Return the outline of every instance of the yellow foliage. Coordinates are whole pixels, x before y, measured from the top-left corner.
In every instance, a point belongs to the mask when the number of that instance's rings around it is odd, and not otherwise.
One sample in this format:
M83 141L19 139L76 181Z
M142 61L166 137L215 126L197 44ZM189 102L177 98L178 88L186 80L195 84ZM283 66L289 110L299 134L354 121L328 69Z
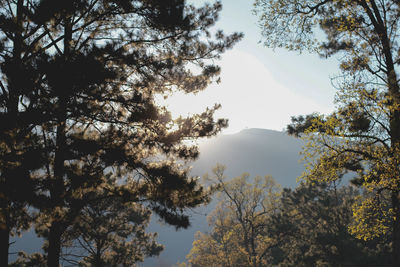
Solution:
M211 233L207 234L197 232L195 238L191 252L187 255L187 259L191 266L210 266L214 267L237 266L253 266L254 262L258 266L263 266L267 265L265 257L269 247L273 246L278 241L264 234L263 230L266 218L277 209L278 201L280 194L280 188L271 176L259 177L255 177L250 184L250 178L248 174L244 174L227 182L223 174L224 169L221 165L214 169L214 181L218 183L220 190L220 201L216 208L209 216L209 223L212 228Z

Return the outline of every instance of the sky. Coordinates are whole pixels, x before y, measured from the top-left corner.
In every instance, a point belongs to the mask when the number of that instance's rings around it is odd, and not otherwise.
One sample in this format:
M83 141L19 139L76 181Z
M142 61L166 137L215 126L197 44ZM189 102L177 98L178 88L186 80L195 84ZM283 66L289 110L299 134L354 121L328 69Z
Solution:
M195 95L176 94L168 98L164 104L170 109L174 117L202 112L216 103L222 104L222 108L216 113L216 118L229 118L229 127L222 132L228 134L236 133L246 128L262 128L282 131L290 121L290 117L315 112L328 114L333 110L335 90L331 83L331 78L339 73L337 59L322 59L317 55L267 48L260 43L261 39L260 29L257 25L257 17L252 14L252 0L222 0L223 8L215 28L221 29L226 33L240 32L244 33L244 38L232 49L223 54L218 66L221 66L221 83L210 85L206 90ZM196 0L196 4L201 1Z

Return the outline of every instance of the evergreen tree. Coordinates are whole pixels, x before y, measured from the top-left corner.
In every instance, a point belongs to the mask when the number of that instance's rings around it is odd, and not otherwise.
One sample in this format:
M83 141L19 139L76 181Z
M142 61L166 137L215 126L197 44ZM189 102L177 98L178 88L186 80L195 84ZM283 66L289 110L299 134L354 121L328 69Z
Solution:
M28 57L37 53L35 44L34 35L39 28L30 21L29 16L32 9L31 1L17 0L19 1L0 1L0 92L0 266L8 266L8 250L10 241L9 237L28 229L32 220L27 208L29 204L42 202L43 198L36 194L39 186L34 172L41 169L46 161L46 154L43 149L42 139L35 126L47 120L42 109L37 106L38 91L39 82L43 74L38 69L39 57Z
M345 186L337 187L334 182L330 185L323 183L312 185L303 183L294 190L284 189L280 200L279 211L269 217L269 232L271 237L279 240L279 244L275 248L273 252L273 266L378 266L391 266L391 259L390 234L374 241L366 241L357 239L349 233L348 227L354 223L352 216L352 207L361 197L358 192L351 186Z
M16 261L8 265L10 267L22 267L20 266L29 267L46 267L46 260L44 256L40 253L34 253L30 255L24 252L18 252L18 257Z
M225 120L214 121L213 114L219 105L191 117L172 120L169 112L155 103L155 95L166 95L174 91L193 93L202 90L217 77L220 69L211 62L240 38L239 33L228 36L219 31L213 40L209 29L216 21L221 4L207 5L198 9L179 0L160 1L144 0L121 1L115 0L34 1L19 0L15 3L1 1L4 12L2 28L3 43L2 66L3 83L2 100L3 123L9 120L16 122L1 132L22 131L25 142L11 141L5 145L15 144L27 148L36 147L30 158L36 158L34 166L23 165L25 173L11 176L7 170L19 160L13 158L8 162L2 159L2 183L8 184L22 178L28 182L26 187L13 183L9 189L23 202L33 205L39 210L35 226L47 241L47 266L58 266L62 236L89 204L103 198L120 197L125 203L138 202L144 203L168 223L181 227L187 227L189 222L184 210L202 203L208 199L207 193L195 179L188 177L188 170L182 168L176 160L192 160L198 156L197 146L188 145L184 140L214 135L227 125ZM9 200L6 194L1 209L5 217L9 216ZM7 251L1 246L1 262L6 262ZM22 79L16 79L16 69L25 71ZM116 183L111 185L107 179L114 175ZM18 59L9 63L9 54ZM10 148L6 147L2 153L2 158Z
M210 232L206 233L197 232L191 251L187 256L188 265L193 267L202 266L217 266L221 267L236 266L373 266L381 265L388 266L392 265L390 238L389 234L373 241L360 240L350 234L347 228L355 222L352 216L352 205L362 199L357 190L350 186L338 187L334 184L321 183L313 185L302 183L294 190L285 188L282 192L272 178L268 176L263 180L258 177L252 180L245 175L235 178L228 182L224 181L221 167L217 167L216 172L216 178L220 182L221 200L209 217ZM178 266L188 266L185 262Z
M371 239L391 231L393 244L393 265L400 263L400 181L399 154L400 142L400 94L398 74L399 50L399 2L393 1L358 0L354 1L336 0L295 1L281 0L255 0L255 8L259 18L266 45L270 47L285 47L291 50L308 50L324 56L340 55L340 64L343 74L337 80L338 91L337 98L337 110L328 116L313 115L295 118L288 129L290 133L299 134L303 132L308 133L309 143L305 151L307 162L307 172L303 177L309 181L334 181L348 170L358 172L358 184L371 193L362 203L354 206L354 214L358 223L350 229L358 238ZM384 201L388 194L390 201Z
M62 257L63 261L74 265L85 266L137 266L136 262L143 261L144 257L157 255L162 251L163 246L156 243L155 239L157 235L145 233L145 229L149 224L151 213L149 209L138 203L126 202L119 198L107 198L85 206L80 213L73 224L67 229L62 238Z

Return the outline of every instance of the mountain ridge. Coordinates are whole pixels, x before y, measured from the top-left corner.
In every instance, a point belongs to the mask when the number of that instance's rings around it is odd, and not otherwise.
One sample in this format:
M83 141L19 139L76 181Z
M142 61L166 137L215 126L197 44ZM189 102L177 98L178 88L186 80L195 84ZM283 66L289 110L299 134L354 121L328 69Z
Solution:
M202 141L199 146L200 154L199 158L192 164L191 174L195 176L201 176L212 171L212 168L218 163L226 166L225 177L232 178L238 176L246 172L252 177L270 175L283 187L289 187L294 188L297 184L296 179L304 170L304 166L300 161L301 157L299 154L304 144L303 140L288 135L284 132L266 129L256 128L249 128L233 134L227 134L221 135ZM159 257L147 259L139 265L143 267L160 266L170 266L178 261L184 261L187 254L190 250L194 238L194 234L198 231L207 231L208 227L206 215L211 212L215 205L215 201L206 206L196 209L190 214L192 223L192 226L188 229L176 232L173 227L159 224L153 220L148 230L159 233L158 241L165 245L165 249Z
M249 128L233 134L220 135L201 141L199 145L200 155L198 159L192 163L191 176L202 176L206 173L210 173L213 167L218 163L226 166L225 176L229 178L237 177L246 171L252 177L257 176L272 175L281 186L294 188L297 184L296 179L304 170L303 164L299 162L300 158L299 153L303 145L303 141L279 131L257 128ZM165 249L159 257L149 258L138 265L143 267L164 266L170 266L184 260L191 248L195 232L208 230L207 214L211 212L215 205L215 201L209 205L197 208L190 212L191 225L188 229L176 231L174 227L159 222L155 215L147 232L158 232L158 242L165 245ZM22 250L30 254L41 250L42 240L38 239L32 230L24 234L22 238L13 239L12 241L17 241L12 248L12 252ZM10 257L10 261L15 260L15 255Z

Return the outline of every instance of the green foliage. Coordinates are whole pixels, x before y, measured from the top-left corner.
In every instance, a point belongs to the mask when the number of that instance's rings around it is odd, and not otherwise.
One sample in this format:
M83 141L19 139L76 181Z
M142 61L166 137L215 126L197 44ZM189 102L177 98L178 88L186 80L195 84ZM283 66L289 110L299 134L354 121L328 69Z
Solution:
M348 231L348 227L354 223L352 216L352 207L361 196L352 186L344 186L338 187L334 184L321 183L316 185L310 185L302 184L294 190L284 189L280 202L280 211L270 216L270 235L281 241L274 251L273 261L275 266L390 266L391 262L390 253L390 242L387 235L380 239L372 242L358 240Z
M354 224L351 208L363 198L353 186L345 186L337 187L335 183L319 183L314 185L302 183L294 190L285 188L282 192L279 187L271 177L249 179L248 175L244 174L227 182L223 177L223 168L219 165L215 170L215 179L219 182L220 192L220 201L215 209L209 216L209 224L211 228L209 233L196 233L192 249L187 256L189 266L319 266L388 266L392 265L391 256L391 246L388 234L373 241L359 240L348 231L348 227Z
M141 261L146 257L158 255L162 251L163 246L156 243L155 239L157 235L145 233L145 229L148 225L150 220L151 211L138 203L126 202L119 198L107 198L90 204L82 210L71 227L66 230L62 238L63 244L62 258L64 262L75 264L79 264L79 266L118 266L122 264L124 266L136 266L135 263Z
M305 117L293 118L293 124L288 127L289 132L298 135L303 133L308 142L304 152L307 170L303 178L310 182L335 181L348 171L354 172L356 176L354 182L368 192L368 197L353 206L356 223L350 229L355 236L367 240L392 232L394 262L400 262L400 170L399 166L400 130L400 90L398 81L399 43L399 3L395 1L346 1L342 0L322 1L257 0L255 6L266 41L266 45L272 47L286 47L293 50L309 49L327 57L336 54L340 55L339 61L343 74L334 81L339 91L336 98L337 109L332 114L325 116L315 114Z
M7 265L8 237L14 227L18 231L23 220L17 218L15 224L10 221L14 207L31 205L36 209L35 228L47 241L46 249L48 266L58 266L62 235L75 224L88 206L107 209L98 201L109 198L118 199L125 204L142 203L170 224L185 228L190 224L184 210L208 201L208 191L177 162L194 160L198 154L197 147L184 141L215 135L228 124L224 119L215 120L213 115L218 105L190 117L173 120L167 109L158 106L155 99L158 95L166 96L175 91L195 93L205 89L207 85L216 80L221 69L212 62L241 38L240 34L225 35L220 31L213 37L209 30L217 19L221 6L218 2L198 8L187 4L182 0L159 1L135 0L129 1L89 0L59 1L39 0L19 0L15 1L0 1L0 63L1 67L0 118L1 131L0 156L0 265Z

